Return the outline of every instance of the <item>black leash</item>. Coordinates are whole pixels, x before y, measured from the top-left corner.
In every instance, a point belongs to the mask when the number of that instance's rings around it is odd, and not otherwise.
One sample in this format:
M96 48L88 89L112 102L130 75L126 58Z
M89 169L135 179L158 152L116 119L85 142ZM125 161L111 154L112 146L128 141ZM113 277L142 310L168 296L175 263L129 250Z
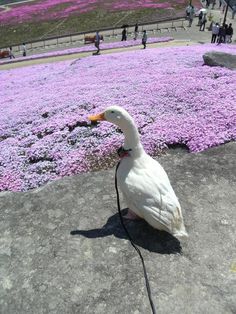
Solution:
M121 213L120 204L118 187L117 182L117 171L120 165L120 162L117 163L115 174L115 185L117 197L117 205L121 223L131 244L132 245L139 255L142 263L145 280L148 296L152 311L153 314L156 314L156 312L154 304L152 299L150 286L149 282L145 265L143 257L139 249L134 243L124 223L123 218Z

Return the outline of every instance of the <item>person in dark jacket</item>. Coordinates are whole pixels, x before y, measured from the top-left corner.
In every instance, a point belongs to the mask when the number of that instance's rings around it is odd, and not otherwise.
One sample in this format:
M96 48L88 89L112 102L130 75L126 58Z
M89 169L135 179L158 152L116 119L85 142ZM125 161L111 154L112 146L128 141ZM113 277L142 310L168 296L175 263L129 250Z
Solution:
M205 30L205 26L207 22L206 14L204 14L201 20L201 24L199 30L200 31L204 31Z
M232 23L230 23L226 30L226 43L232 43L232 38L233 32Z
M127 31L125 27L122 32L122 37L121 41L126 41L127 39Z
M226 33L227 25L221 25L219 30L218 41L217 39L218 45L222 43L226 43L225 42Z
M203 12L201 10L198 17L198 26L200 26L201 25L201 21L203 16Z
M212 0L212 8L213 10L216 4L216 0Z
M147 38L147 34L145 29L143 32L142 43L144 47L142 48L145 49L146 49Z
M97 52L94 54L99 54L100 52L100 42L101 38L98 30L95 35L95 39L94 44L95 42L95 47L97 48Z
M12 49L11 45L8 50L9 54L9 58L12 59L12 58L15 59L15 57L12 50Z
M134 40L136 40L138 36L138 23L136 23L134 31Z
M219 33L219 29L220 27L218 23L214 24L213 23L212 30L212 34L211 43L215 43L217 36L218 38Z
M22 45L22 49L23 57L26 57L26 45L24 42Z

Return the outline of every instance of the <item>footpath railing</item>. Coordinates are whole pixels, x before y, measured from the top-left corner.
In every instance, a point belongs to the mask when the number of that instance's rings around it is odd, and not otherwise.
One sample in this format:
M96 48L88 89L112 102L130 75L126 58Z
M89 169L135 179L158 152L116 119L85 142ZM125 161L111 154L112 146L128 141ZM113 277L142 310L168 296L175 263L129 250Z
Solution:
M29 51L41 49L56 48L56 47L73 45L77 43L83 44L86 36L94 35L97 30L91 30L93 31L76 33L71 34L58 36L54 37L49 37L44 39L28 42L26 42L27 48ZM148 32L160 32L164 29L165 30L182 29L186 27L188 23L184 17L175 18L170 20L169 19L165 19L154 22L139 24L139 32L142 32L144 29ZM100 34L104 36L104 39L109 38L115 38L120 37L123 29L122 27L117 27L115 28L105 28L99 30ZM14 53L20 52L22 48L22 42L17 44L13 44L12 46ZM127 27L127 32L129 36L133 35L134 31L134 25ZM0 47L0 50L6 49L8 47Z

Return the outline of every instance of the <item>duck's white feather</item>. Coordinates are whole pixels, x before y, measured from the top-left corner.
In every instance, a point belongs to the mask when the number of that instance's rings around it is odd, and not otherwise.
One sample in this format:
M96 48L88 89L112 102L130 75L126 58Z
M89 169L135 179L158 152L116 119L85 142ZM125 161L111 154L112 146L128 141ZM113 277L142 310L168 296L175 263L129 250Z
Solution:
M178 237L181 236L187 236L183 222L180 204L172 188L167 175L165 171L161 165L143 151L139 158L132 159L132 156L123 158L117 173L118 182L123 194L129 208L155 228L161 230L167 231Z

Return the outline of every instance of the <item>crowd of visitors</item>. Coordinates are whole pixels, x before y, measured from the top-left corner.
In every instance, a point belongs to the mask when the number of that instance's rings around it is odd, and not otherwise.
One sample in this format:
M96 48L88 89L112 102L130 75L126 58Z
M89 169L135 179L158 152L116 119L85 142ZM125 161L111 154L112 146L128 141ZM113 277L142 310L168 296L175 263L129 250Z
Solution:
M219 23L215 23L212 27L212 34L211 43L213 43L217 42L218 44L225 43L231 43L232 41L233 31L232 24L231 22L228 26L227 24L223 25L220 26Z
M95 35L95 38L94 43L97 50L94 54L94 55L98 55L100 52L100 47L101 37L99 33L99 31L97 31ZM147 34L146 30L143 30L142 41L143 49L146 49L147 39ZM126 41L127 39L127 30L126 26L124 26L122 32L122 36L121 41ZM134 40L137 40L139 32L138 31L138 23L136 23L134 29Z
M218 22L217 23L212 21L212 17L211 12L209 16L209 21L211 22L208 28L209 31L212 30L211 43L215 43L219 44L224 43L232 43L233 30L232 23L227 24ZM208 21L207 16L208 10L206 9L209 9L212 4L211 9L214 9L218 1L214 0L205 0L201 1L204 3L205 1L205 6L206 8L201 9L198 13L198 22L197 26L199 26L199 31L205 31L205 28ZM196 14L194 6L191 4L189 4L186 9L186 18L189 22L189 27L191 27L192 26L193 18ZM221 9L222 7L222 13L223 11L224 13L225 9L226 2L222 0L218 0L219 7L217 8ZM232 8L232 19L233 19L236 13L236 6L235 4Z

